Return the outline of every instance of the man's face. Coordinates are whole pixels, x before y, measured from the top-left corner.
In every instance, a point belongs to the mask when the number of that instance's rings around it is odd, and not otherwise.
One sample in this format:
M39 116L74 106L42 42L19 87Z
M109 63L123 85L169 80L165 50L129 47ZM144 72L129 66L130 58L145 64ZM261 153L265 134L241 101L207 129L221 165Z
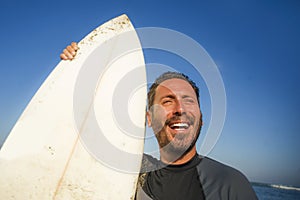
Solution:
M174 153L183 153L190 147L194 145L199 135L202 124L202 118L196 94L191 85L185 80L173 78L162 82L157 88L153 105L147 114L148 118L148 125L151 126L157 138L160 148L164 148L168 151Z

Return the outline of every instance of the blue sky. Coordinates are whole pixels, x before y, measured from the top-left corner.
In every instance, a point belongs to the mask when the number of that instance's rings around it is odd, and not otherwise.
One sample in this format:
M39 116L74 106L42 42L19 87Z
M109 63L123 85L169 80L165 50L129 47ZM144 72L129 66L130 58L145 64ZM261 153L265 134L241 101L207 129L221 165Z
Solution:
M239 169L244 172L251 181L274 183L300 186L300 144L300 103L300 61L299 56L300 36L300 2L295 0L251 1L183 1L159 0L147 1L83 1L39 1L3 0L0 7L1 42L0 57L0 85L1 89L0 108L0 144L3 142L20 115L36 91L60 60L59 55L63 48L72 41L80 41L85 35L104 22L118 15L125 13L129 16L135 27L162 27L172 29L188 35L204 47L217 65L224 81L227 99L227 110L225 124L220 139L209 156ZM145 50L146 62L157 62L165 64L174 64L176 60L163 51L161 55L157 52ZM210 113L208 92L204 85L201 99L205 119L209 120ZM201 80L196 81L202 86ZM179 65L184 62L178 61Z

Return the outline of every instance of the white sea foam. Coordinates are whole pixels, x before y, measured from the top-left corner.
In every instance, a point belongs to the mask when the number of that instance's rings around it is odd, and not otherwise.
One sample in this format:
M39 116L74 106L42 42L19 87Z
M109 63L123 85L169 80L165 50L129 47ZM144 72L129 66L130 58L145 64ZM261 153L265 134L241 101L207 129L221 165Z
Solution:
M276 188L290 190L295 190L300 191L300 188L295 187L291 186L279 185L275 184L271 184L270 186Z

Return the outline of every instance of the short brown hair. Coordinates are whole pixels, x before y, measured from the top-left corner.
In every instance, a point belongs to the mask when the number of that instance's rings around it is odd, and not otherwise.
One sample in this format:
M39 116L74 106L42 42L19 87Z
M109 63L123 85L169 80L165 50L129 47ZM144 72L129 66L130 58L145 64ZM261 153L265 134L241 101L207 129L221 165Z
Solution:
M164 81L171 79L181 79L186 81L191 85L194 90L197 97L198 105L199 103L199 89L195 83L186 75L182 73L176 72L172 72L168 71L170 72L166 72L159 76L155 81L150 87L148 94L148 109L150 109L153 104L156 92L156 88Z

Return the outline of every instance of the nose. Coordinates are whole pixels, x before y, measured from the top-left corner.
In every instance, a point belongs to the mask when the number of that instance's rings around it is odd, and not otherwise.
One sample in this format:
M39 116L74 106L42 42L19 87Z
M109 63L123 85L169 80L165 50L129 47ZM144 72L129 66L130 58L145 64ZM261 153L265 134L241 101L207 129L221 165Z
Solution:
M174 107L174 114L177 115L182 115L185 111L184 105L182 101L178 100L177 100Z

